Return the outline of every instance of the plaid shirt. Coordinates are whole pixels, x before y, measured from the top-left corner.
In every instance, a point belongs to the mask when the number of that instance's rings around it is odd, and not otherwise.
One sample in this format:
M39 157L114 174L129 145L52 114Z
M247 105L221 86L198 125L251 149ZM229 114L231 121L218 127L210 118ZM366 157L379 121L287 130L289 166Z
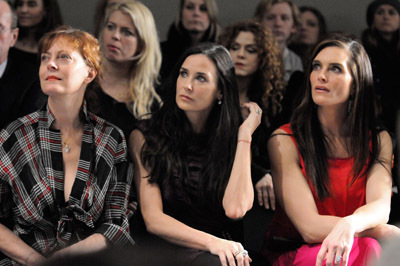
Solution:
M86 111L85 104L81 112L84 122L81 151L76 177L67 203L64 199L64 179L61 135L59 130L54 130L51 126L55 119L49 107L25 116L13 122L5 129L0 132L0 223L7 225L26 243L39 252L47 256L60 249L77 242L95 233L100 233L113 244L120 245L133 241L130 235L128 218L130 214L127 208L128 197L133 175L132 166L127 160L127 153L126 142L122 132L102 119ZM0 265L13 263L7 258L0 261Z

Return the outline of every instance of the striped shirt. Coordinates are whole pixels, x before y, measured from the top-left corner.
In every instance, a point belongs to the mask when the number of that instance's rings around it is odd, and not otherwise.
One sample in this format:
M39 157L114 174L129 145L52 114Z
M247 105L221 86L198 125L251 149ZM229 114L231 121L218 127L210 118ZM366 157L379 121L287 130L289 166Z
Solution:
M77 172L68 202L64 201L64 179L61 135L60 131L51 127L55 118L48 106L42 110L33 113L18 119L0 132L0 223L6 225L26 243L45 256L50 256L53 252L77 242L95 233L101 233L111 244L122 245L133 242L129 230L129 220L130 212L127 207L130 187L133 175L132 166L127 160L127 150L125 138L121 130L87 111L84 104L80 115L84 124L80 156ZM7 265L13 263L9 258L2 257L0 265Z

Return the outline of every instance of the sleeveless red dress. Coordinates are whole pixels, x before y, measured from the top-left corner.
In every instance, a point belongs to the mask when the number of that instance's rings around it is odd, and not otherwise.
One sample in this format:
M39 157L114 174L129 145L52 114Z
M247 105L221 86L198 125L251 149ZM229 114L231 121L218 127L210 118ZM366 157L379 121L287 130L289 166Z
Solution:
M312 192L319 214L342 217L350 215L358 208L366 204L366 175L360 176L352 184L352 169L354 162L354 158L332 158L328 160L328 170L331 183L331 190L332 196L321 201L318 197L314 187L306 176L304 162L301 156L294 138L289 123L280 127L289 135L296 146L303 175L307 180ZM315 265L317 255L319 251L321 244L306 244L289 219L285 212L278 204L274 218L266 234L266 241L262 252L270 261L274 265ZM365 265L368 258L372 256L379 256L380 252L380 247L378 242L372 238L364 237L366 238L355 238L349 260L349 265Z

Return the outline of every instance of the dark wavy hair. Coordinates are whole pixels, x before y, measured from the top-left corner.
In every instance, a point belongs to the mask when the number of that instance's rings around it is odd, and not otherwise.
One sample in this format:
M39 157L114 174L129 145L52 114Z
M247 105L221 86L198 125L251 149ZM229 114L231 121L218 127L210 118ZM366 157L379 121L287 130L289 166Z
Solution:
M53 30L59 26L63 25L63 21L60 9L57 0L42 0L44 9L45 10L45 14L42 20L38 25L33 28L27 28L19 26L19 34L18 39L22 39L26 38L31 30L35 31L34 37L36 42L39 42L40 38L46 33ZM15 0L14 4L14 8L18 8L20 0Z
M344 122L349 131L350 144L348 148L350 156L354 158L353 175L353 182L360 176L367 173L375 162L382 162L378 157L379 151L379 143L377 126L375 113L373 78L372 71L369 58L362 45L357 41L351 38L341 35L336 34L323 40L317 45L313 51L310 62L307 68L307 75L306 92L302 101L293 114L291 121L291 128L299 149L300 153L304 160L306 174L311 181L316 190L318 196L321 200L331 195L331 185L327 169L329 156L328 149L329 139L323 132L317 113L317 107L313 101L311 92L310 75L312 71L312 63L315 57L324 49L328 47L338 47L347 51L349 58L347 63L352 75L352 81L353 102L349 101L348 112L346 119Z
M263 121L268 128L271 124L273 119L282 109L281 103L284 93L285 87L285 83L283 78L284 72L281 55L277 44L270 29L253 20L239 22L226 28L218 41L230 51L231 46L240 32L249 32L253 33L257 47L258 59L258 68L254 75L251 83L248 89L247 94L250 100L257 103L263 110Z
M222 104L214 104L207 120L206 129L207 143L203 149L208 152L201 170L202 181L199 190L217 203L221 203L225 189L230 176L236 150L237 136L239 127L242 121L236 80L234 70L234 66L229 53L223 46L211 43L200 43L189 48L181 57L164 86L166 93L165 101L160 110L154 113L144 134L146 142L141 151L141 160L149 172L149 182L154 182L160 185L171 180L173 173L178 173L178 178L184 182L188 173L188 162L185 154L188 146L186 142L194 134L184 111L179 108L175 100L176 94L176 84L181 66L188 56L200 54L207 56L216 66L218 79L217 87L223 95Z

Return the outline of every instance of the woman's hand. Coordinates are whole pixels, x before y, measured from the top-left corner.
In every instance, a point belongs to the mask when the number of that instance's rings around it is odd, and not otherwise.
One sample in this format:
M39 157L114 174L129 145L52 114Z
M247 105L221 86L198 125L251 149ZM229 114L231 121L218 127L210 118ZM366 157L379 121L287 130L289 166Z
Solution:
M320 250L317 256L316 266L320 266L326 258L326 265L329 266L333 265L337 266L341 265L346 266L348 262L349 256L354 240L355 230L350 216L348 216L340 219L322 243Z
M251 261L250 257L247 255L247 251L245 251L241 243L223 239L215 237L210 244L209 249L212 254L219 256L222 266L249 266Z
M261 109L257 104L253 102L248 102L250 103L245 103L241 104L242 109L243 108L247 108L249 112L248 116L243 118L245 119L241 126L240 125L238 137L240 139L251 141L251 136L256 129L259 125L261 121L262 114L262 110Z
M275 210L275 197L272 178L271 174L268 173L258 181L255 187L257 192L257 196L258 202L260 206L264 206L266 209L270 209Z

